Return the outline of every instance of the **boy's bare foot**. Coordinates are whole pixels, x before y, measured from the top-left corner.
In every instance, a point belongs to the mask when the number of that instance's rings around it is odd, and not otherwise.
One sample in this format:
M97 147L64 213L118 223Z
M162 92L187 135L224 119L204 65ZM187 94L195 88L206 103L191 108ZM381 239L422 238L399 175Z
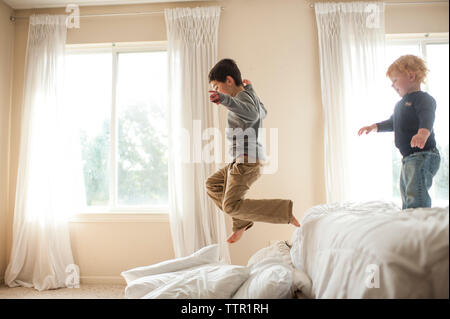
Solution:
M292 224L297 227L300 227L300 223L298 221L295 217L296 216L293 216L291 221L291 225Z
M242 236L246 229L245 227L233 232L233 233L227 240L227 242L231 244L232 243L237 242Z

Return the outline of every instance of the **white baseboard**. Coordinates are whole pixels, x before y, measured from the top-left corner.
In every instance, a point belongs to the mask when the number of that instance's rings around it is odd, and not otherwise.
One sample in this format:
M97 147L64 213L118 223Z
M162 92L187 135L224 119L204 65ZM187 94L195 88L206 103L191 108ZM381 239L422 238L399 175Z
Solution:
M126 286L126 282L124 278L120 276L81 276L80 279L80 284L109 284L122 285ZM0 277L0 285L4 285L4 277Z
M126 282L124 278L120 276L81 276L80 279L80 284L115 284L122 285L126 286Z

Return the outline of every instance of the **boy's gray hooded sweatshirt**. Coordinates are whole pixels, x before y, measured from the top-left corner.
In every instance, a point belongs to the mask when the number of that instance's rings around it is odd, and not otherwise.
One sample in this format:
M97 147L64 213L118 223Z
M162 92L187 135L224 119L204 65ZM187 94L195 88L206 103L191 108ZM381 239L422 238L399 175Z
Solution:
M260 133L259 130L262 126L262 120L267 116L267 110L256 94L251 84L244 86L244 90L240 92L234 97L219 92L220 102L223 105L229 110L227 118L228 124L226 130L227 144L229 149L229 153L233 160L240 156L245 154L254 159L258 159L262 161L266 161L265 151L265 147L260 143L259 138Z

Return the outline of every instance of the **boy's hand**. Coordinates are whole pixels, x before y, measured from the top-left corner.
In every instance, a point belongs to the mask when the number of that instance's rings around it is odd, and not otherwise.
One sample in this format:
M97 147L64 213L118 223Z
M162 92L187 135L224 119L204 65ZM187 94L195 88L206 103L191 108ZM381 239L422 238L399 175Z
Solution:
M210 90L211 91L207 91L211 94L210 97L209 96L211 102L218 104L220 103L220 97L219 92Z
M245 79L241 82L243 82L244 86L246 86L252 83L248 80L246 79Z
M430 134L430 132L428 129L422 128L420 129L419 129L417 134L412 137L411 142L410 144L412 148L417 147L421 149L423 149Z
M366 126L362 128L358 131L358 134L359 136L365 132L367 136L367 134L373 131L377 132L377 125L375 124L373 124L369 126Z

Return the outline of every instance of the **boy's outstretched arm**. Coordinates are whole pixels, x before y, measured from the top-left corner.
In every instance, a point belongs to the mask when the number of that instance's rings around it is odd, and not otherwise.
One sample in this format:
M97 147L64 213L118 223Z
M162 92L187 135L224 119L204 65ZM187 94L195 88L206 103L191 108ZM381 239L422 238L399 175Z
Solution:
M393 117L395 115L391 115L391 117L387 120L377 123L376 124L377 128L377 132L390 132L394 130Z
M377 131L378 129L376 124L373 124L369 126L365 126L361 128L358 132L358 134L359 136L365 132L367 134L373 131Z
M258 110L253 101L248 95L244 94L242 95L242 99L237 99L229 95L221 93L217 91L209 91L210 95L210 101L217 104L221 104L228 108L231 111L237 114L244 119L249 121L253 121L257 119L259 115Z
M389 119L382 122L372 124L372 125L363 127L358 131L358 135L360 136L364 133L368 134L373 131L378 132L386 132L393 131L393 114Z

